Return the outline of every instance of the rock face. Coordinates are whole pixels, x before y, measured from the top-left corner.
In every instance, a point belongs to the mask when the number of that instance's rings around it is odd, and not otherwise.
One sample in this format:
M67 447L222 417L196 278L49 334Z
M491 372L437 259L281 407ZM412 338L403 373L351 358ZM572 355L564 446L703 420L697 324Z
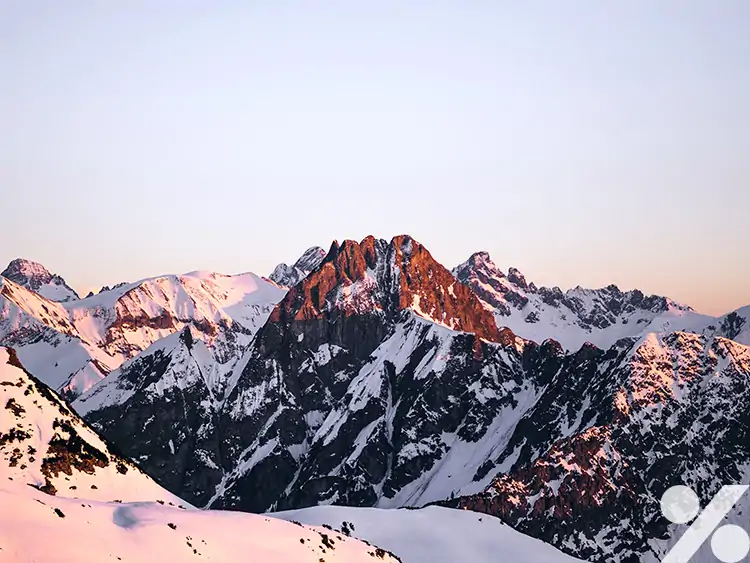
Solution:
M326 256L325 249L315 246L306 250L298 260L291 267L285 263L278 264L269 277L270 279L282 287L292 287L296 285L314 270L316 270Z
M213 377L215 360L205 343L193 336L193 329L187 325L182 331L164 338L133 359L126 362L92 390L74 403L74 408L106 436L122 446L124 452L148 470L149 474L168 490L179 490L183 496L201 501L201 492L215 487L219 480L217 463L220 457L220 445L216 441L217 436L214 415L215 403L221 399L225 379ZM119 422L116 428L107 428L101 422L110 418L117 418Z
M8 266L0 275L5 278L19 285L39 294L50 301L65 302L79 299L78 294L66 284L65 280L60 276L51 274L45 267L38 263L19 258L10 262Z
M681 483L695 489L705 506L724 484L746 483L750 474L750 394L746 385L750 376L750 348L727 339L678 332L623 340L607 352L591 348L578 351L578 360L566 360L519 425L495 463L506 468L483 493L453 500L450 505L496 515L520 531L533 535L585 560L624 562L659 561L687 527L673 525L661 515L659 500L666 489ZM709 547L696 557L696 561L714 560ZM729 518L747 522L741 507Z
M474 293L455 281L450 272L434 260L428 251L407 235L396 237L389 243L368 236L361 243L346 241L340 246L335 241L319 268L299 285L293 288L272 314L271 322L287 324L296 321L328 320L340 316L392 315L409 308L421 316L455 330L475 333L485 339L495 341L499 340L499 332L491 315L482 308Z
M692 309L660 296L646 296L640 290L622 291L614 285L592 290L579 287L564 292L558 287L548 288L529 283L517 269L511 267L506 275L493 263L488 253L479 251L453 270L454 275L464 284L472 288L496 317L497 326L507 327L520 336L539 342L549 338L555 339L570 351L578 350L586 341L607 349L621 338L639 336L648 332L661 332L667 330L694 330L702 332L717 319L695 313Z

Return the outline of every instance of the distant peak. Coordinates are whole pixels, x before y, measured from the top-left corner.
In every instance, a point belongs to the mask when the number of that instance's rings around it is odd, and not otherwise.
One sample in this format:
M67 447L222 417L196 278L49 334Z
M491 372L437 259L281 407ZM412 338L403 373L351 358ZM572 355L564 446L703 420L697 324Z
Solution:
M478 251L471 255L469 259L470 262L481 263L491 262L491 258L489 252L485 251Z
M326 251L322 248L318 246L314 246L307 249L294 264L295 269L296 268L311 270L316 268L326 256Z
M124 286L129 285L130 282L121 282L116 284L111 287L106 285L101 288L98 292L98 294L99 294L117 289Z
M17 283L21 283L27 279L33 279L46 280L41 283L48 283L52 280L52 275L42 264L21 258L16 258L10 262L6 269L0 275Z
M40 294L45 298L56 301L78 300L78 294L66 284L65 280L59 276L51 274L42 264L22 258L18 258L11 261L8 266L0 275L17 284Z
M463 282L472 276L474 272L481 272L486 275L503 278L506 276L493 262L488 251L479 251L474 253L464 262L455 267L453 271L454 275Z
M318 246L314 246L307 249L295 262L292 266L285 263L278 264L268 278L281 287L291 287L297 284L320 266L327 256L326 250Z

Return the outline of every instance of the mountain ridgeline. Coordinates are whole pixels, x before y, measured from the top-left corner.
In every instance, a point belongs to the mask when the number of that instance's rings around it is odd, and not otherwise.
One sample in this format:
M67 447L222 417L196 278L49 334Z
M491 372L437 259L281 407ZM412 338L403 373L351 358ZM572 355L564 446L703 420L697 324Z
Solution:
M56 303L15 282L4 280L0 314L0 344L14 345L33 374L75 392L74 409L162 486L195 506L261 512L330 504L392 508L441 503L488 513L575 556L593 561L654 562L668 549L673 526L659 515L658 499L665 488L681 482L695 487L705 502L724 482L746 480L750 361L750 306L717 318L703 315L669 299L610 286L593 290L538 287L514 267L503 273L483 251L450 271L413 238L404 234L389 241L372 237L308 249L291 267L281 263L267 279L252 275L228 276L203 272L141 280L77 301ZM100 365L96 378L81 378L81 368Z

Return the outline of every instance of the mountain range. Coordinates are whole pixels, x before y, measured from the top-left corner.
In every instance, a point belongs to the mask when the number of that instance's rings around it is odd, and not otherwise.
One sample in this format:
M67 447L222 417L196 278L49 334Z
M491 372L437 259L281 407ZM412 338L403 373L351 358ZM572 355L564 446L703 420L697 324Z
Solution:
M660 494L680 482L692 486L706 503L723 484L748 481L749 446L750 306L713 318L666 298L609 286L599 289L538 287L513 267L504 272L482 251L450 270L435 260L427 249L407 234L385 240L372 237L308 249L294 265L280 264L267 279L251 273L233 276L204 272L164 276L119 285L81 299L65 283L38 264L15 259L0 279L0 345L13 348L18 364L72 402L71 407L124 456L171 493L196 507L272 513L333 504L352 507L415 508L433 504L484 512L575 557L590 561L658 561L684 528L667 522L658 511Z

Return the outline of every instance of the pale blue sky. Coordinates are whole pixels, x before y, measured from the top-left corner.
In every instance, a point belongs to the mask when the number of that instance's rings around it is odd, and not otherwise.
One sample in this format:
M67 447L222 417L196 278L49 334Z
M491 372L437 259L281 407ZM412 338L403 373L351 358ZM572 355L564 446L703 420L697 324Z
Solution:
M707 312L720 313L750 302L750 3L745 0L505 1L330 2L141 0L129 2L0 0L0 189L4 210L0 231L0 263L21 255L41 262L79 288L196 269L267 274L278 261L291 261L308 246L372 234L385 238L407 231L426 245L438 260L451 267L475 250L488 250L501 267L517 266L539 284L600 286L612 282L674 297Z

